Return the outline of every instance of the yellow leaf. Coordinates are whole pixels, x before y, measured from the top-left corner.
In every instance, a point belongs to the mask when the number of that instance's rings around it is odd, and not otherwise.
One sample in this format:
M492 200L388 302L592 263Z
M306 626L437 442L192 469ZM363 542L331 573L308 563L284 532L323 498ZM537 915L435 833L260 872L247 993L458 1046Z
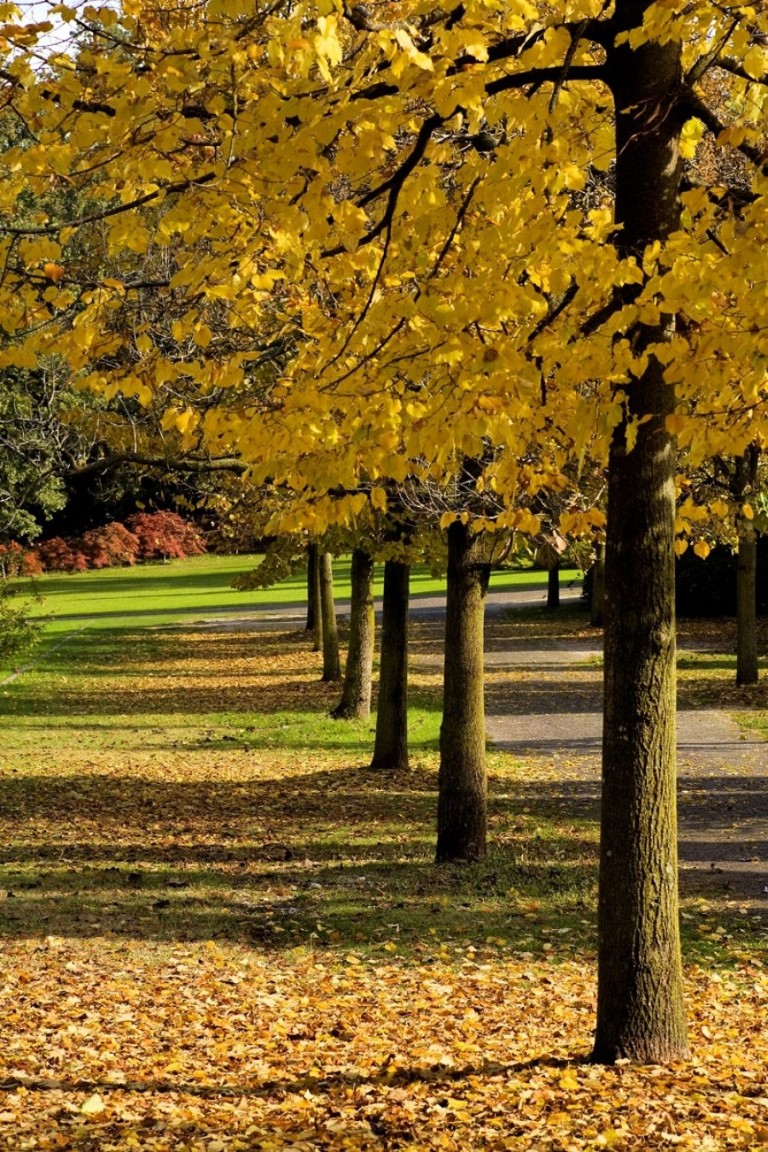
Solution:
M48 262L43 265L43 272L46 278L57 284L65 275L65 269L62 265L51 262Z
M702 559L706 559L711 550L710 545L704 540L697 540L693 549L695 554Z
M94 1093L80 1106L80 1112L87 1116L96 1115L104 1111L106 1107L101 1097L98 1093Z
M759 79L764 75L765 71L766 56L763 48L755 46L745 54L743 63L746 73L755 79Z
M683 539L675 539L674 549L677 556L682 556L687 550L689 545L687 540Z
M754 512L750 504L746 503L741 506L741 512L744 518L750 521L754 519Z
M666 430L672 435L676 435L684 429L686 424L686 420L685 416L678 414L672 414L665 417Z
M175 426L180 433L185 434L197 425L199 417L193 408L188 407L176 415L175 422Z
M565 1091L572 1091L579 1088L579 1082L575 1075L572 1072L568 1071L558 1080L559 1087Z

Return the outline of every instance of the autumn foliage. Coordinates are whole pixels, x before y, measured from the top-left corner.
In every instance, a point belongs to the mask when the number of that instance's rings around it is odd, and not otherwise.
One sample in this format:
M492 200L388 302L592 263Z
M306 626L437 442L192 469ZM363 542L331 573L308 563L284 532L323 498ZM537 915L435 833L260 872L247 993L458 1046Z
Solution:
M188 556L202 554L205 550L203 542L195 527L175 513L168 511L153 513L137 513L129 517L126 522L128 528L138 542L136 557L141 561L174 558L182 559Z
M38 575L42 573L43 567L39 554L35 550L24 547L15 541L5 544L0 544L0 578L5 579Z
M87 531L80 537L52 537L24 553L19 551L19 545L5 546L7 555L13 557L13 563L27 574L38 574L43 571L75 573L88 570L132 565L137 562L170 559L182 559L188 556L202 554L205 550L204 541L195 527L176 513L164 511L156 513L139 513L129 517L125 525L117 522ZM23 562L16 557L23 556Z

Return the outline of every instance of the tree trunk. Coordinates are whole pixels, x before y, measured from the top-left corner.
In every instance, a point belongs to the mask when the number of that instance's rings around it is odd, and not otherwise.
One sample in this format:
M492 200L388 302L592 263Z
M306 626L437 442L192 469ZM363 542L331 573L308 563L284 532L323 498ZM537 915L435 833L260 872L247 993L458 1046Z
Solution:
M409 587L409 565L396 561L386 561L384 571L384 584L380 668L375 741L371 768L394 770L408 768L407 711L408 615Z
M752 521L740 516L737 575L737 664L736 679L738 685L755 685L759 679L758 666L756 592L756 564L757 560L756 535Z
M349 719L366 719L370 713L372 670L375 624L373 589L373 561L370 554L358 548L353 551L351 566L351 596L349 641L343 690L341 700L331 714L334 718Z
M604 620L605 583L605 548L603 542L597 542L595 546L595 557L592 570L592 578L590 602L590 624L594 627L602 627Z
M674 408L674 391L665 381L660 363L651 355L643 371L623 386L630 421L641 420L634 448L627 446L626 423L617 429L610 453L606 561L605 691L598 937L598 1011L593 1060L610 1063L620 1058L657 1063L684 1058L687 1054L678 917L676 796L675 791L674 445L664 419ZM674 102L681 81L680 44L650 44L633 51L625 44L610 49L608 62L616 109L617 141L616 198L617 244L621 256L641 256L647 244L664 239L679 226L680 118ZM628 340L638 358L648 344L671 338L673 325L662 321L658 325L634 324ZM640 24L649 0L617 0L618 31Z
M332 555L324 551L319 558L319 582L321 617L322 621L323 681L336 682L341 680L341 671L338 635L333 590Z
M738 685L752 685L758 683L757 604L756 569L757 565L757 540L753 521L744 515L739 508L737 515L738 551L737 566L737 638L736 653L737 657L736 680ZM750 445L743 456L737 458L732 492L741 505L756 481L759 450L756 445Z
M311 545L311 564L313 572L312 581L312 607L311 612L313 620L313 651L323 651L323 624L320 573L321 557L318 545Z
M478 860L486 854L487 794L483 667L484 646L483 642L484 608L490 569L484 561L482 536L472 536L467 526L457 521L448 528L448 552L443 715L440 733L440 755L436 858L438 862Z
M559 562L555 562L554 566L548 570L547 599L546 606L548 610L555 610L559 608L560 604L560 567Z
M306 549L307 573L307 608L306 631L314 631L316 624L315 606L317 583L317 545L311 544Z

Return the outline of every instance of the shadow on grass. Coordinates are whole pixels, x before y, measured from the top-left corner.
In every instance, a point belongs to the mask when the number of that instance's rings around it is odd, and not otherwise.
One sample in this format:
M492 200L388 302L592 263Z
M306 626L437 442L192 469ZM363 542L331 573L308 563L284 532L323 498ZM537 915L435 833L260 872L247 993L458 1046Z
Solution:
M492 792L490 808L492 851L487 859L472 866L437 866L431 861L436 778L428 771L390 777L360 769L316 772L303 777L237 782L196 781L188 784L96 776L72 778L26 777L0 780L0 810L5 813L8 847L3 850L5 898L0 900L0 929L7 937L102 936L173 941L221 939L268 948L374 946L389 941L406 948L437 940L481 944L490 938L537 951L545 946L567 955L591 951L594 945L591 923L596 881L596 783L531 781ZM730 829L735 802L768 808L768 788L754 792L754 781L696 781L696 794L686 797L690 827L699 822L703 833L681 843L685 892L708 897L756 881L748 869L734 868L722 880L709 863L723 846L714 838L717 829ZM768 856L768 840L749 842L749 853Z

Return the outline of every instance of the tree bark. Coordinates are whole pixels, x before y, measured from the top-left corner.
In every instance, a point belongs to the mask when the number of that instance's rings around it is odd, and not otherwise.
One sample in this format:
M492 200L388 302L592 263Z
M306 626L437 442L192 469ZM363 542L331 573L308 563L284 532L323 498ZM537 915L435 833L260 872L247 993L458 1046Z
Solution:
M443 715L440 733L440 756L436 862L477 860L486 854L487 788L485 745L483 642L484 608L491 567L484 562L482 536L473 536L466 525L458 521L449 526L445 646Z
M560 573L560 567L559 562L555 562L554 566L548 570L547 599L546 606L548 610L555 610L559 608L560 604L560 583L559 579Z
M385 562L379 687L378 694L375 741L371 767L377 769L396 770L409 768L407 729L407 691L409 566L398 561Z
M675 774L674 445L664 420L674 407L674 391L665 381L661 364L652 356L624 388L629 420L642 420L633 449L627 443L625 423L617 429L610 453L606 559L604 732L598 935L598 1008L593 1060L610 1064L619 1058L658 1064L687 1056L678 917L676 786ZM617 245L620 255L641 257L648 243L664 239L679 226L680 141L681 117L674 106L681 82L680 45L673 43L644 45L634 52L625 44L609 49L608 64L616 109L616 197ZM671 338L672 322L655 325L636 323L628 336L638 358L648 344ZM618 32L640 24L649 0L617 0L616 16Z
M313 651L323 651L323 627L322 604L320 577L320 553L318 545L311 545L311 563L313 574L311 579L312 589L312 605L311 612L313 620Z
M741 686L753 685L759 682L757 634L756 587L757 543L755 530L752 522L741 516L738 532L739 536L737 570L737 659L736 682Z
M334 602L332 564L332 555L325 551L319 557L319 584L322 627L323 672L321 677L323 681L336 682L341 680L341 671L337 625Z
M757 635L757 539L753 521L744 515L739 508L737 515L738 553L737 562L737 604L736 683L741 686L755 685L759 680ZM744 455L737 458L732 493L741 505L756 481L759 450L756 445L750 445Z
M315 604L317 584L317 545L311 543L307 548L306 554L307 568L307 606L306 631L314 631L316 624Z
M349 641L343 690L341 700L331 714L335 719L366 719L370 713L375 623L373 589L373 561L370 555L362 549L357 548L352 552L351 571L351 596Z
M592 568L592 590L589 600L589 621L593 628L602 628L605 614L605 546L602 542L595 545L595 558Z

